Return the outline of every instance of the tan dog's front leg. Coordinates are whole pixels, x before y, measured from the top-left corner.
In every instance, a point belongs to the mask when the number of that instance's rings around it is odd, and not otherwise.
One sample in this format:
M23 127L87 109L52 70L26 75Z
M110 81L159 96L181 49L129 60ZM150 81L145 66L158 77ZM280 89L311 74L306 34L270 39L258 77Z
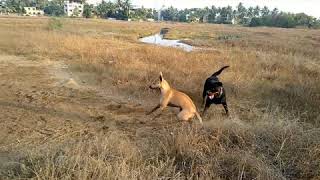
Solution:
M161 116L162 112L168 105L166 104L160 103L162 104L158 106L160 106L160 110L159 114L154 117L153 119L155 119Z
M170 101L171 100L167 97L168 98L164 98L160 103L160 108L162 112L168 105Z
M153 108L150 112L146 113L146 115L149 115L155 111L159 108L160 108L160 104L157 105L157 106Z
M169 101L170 100L166 99L162 101L161 104L158 105L158 106L153 109L153 110L156 109L160 108L160 110L161 110L159 114L154 117L153 119L157 118L161 116L163 110L168 106Z

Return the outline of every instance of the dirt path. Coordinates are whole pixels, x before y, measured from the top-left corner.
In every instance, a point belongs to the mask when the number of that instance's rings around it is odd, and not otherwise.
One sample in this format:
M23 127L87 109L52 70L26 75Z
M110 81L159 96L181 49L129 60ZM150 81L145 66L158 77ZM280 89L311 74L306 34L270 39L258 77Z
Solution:
M100 93L95 89L88 87L77 80L69 70L68 66L60 62L54 62L47 60L41 60L33 61L21 57L4 55L0 55L0 126L2 129L0 132L0 151L7 151L18 146L30 144L46 143L49 139L62 137L67 134L74 133L81 133L85 132L100 133L111 130L120 130L133 135L152 127L157 123L156 126L161 126L161 121L148 121L150 117L145 116L145 108L138 104L133 104L120 102Z

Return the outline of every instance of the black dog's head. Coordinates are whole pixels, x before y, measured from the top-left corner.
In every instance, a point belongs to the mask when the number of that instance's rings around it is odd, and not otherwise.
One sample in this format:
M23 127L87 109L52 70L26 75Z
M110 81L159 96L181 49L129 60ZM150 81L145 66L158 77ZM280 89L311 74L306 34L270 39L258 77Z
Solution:
M221 96L223 92L223 84L220 82L213 82L215 83L211 83L210 86L210 88L209 86L207 90L206 88L206 93L209 99L212 99L221 97Z

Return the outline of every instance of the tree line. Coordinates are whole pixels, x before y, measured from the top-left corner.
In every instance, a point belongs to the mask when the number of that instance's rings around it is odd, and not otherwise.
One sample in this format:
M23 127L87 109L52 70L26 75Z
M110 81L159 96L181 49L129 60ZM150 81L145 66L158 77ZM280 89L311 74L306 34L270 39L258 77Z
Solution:
M293 28L299 26L303 26L311 28L320 28L320 19L310 16L304 13L288 13L279 11L277 8L271 10L266 6L261 8L260 6L246 8L243 3L239 3L235 9L231 6L223 7L214 7L216 6L201 8L196 8L180 10L176 8L172 7L167 8L162 11L162 16L163 20L168 21L191 22L201 22L221 24L239 24L252 27L259 26L281 27L286 28Z
M243 3L239 3L236 8L230 6L222 7L216 7L216 6L201 8L195 8L179 10L179 9L172 7L165 8L161 10L161 15L159 20L182 22L193 22L223 24L238 24L251 27L262 26L293 28L299 26L304 26L310 28L320 28L320 19L308 15L304 13L288 13L280 11L276 8L271 10L267 7L258 7L260 6L246 8ZM102 18L114 18L124 20L130 19L135 20L140 20L153 19L158 20L159 12L153 9L141 7L137 8L133 8L130 0L103 1L97 6L86 4L86 0L74 0L72 1L84 3L83 17L89 18L96 16ZM6 8L2 7L1 11L9 11L13 13L23 13L23 7L30 6L36 7L44 10L45 14L52 16L64 16L64 0L5 0Z

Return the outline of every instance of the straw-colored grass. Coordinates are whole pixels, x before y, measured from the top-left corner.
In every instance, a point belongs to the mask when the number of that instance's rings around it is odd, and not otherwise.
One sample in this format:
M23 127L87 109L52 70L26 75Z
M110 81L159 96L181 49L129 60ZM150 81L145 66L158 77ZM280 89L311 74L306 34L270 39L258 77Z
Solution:
M37 61L45 58L54 61L61 61L69 65L74 73L86 71L86 78L93 77L97 80L90 84L98 89L110 91L114 97L128 98L147 107L158 103L158 97L146 87L156 79L160 70L172 86L185 92L195 101L196 105L200 108L202 86L205 79L224 64L231 66L219 76L226 89L231 112L231 118L222 117L223 109L219 106L211 106L211 113L204 118L205 124L204 128L182 124L175 124L159 128L155 131L149 131L127 135L127 131L111 131L104 135L93 131L75 136L67 135L61 140L54 140L17 149L13 154L19 154L15 161L21 164L4 167L0 174L7 178L66 179L231 179L320 179L320 93L320 31L299 29L251 28L223 25L124 22L101 20L69 19L60 19L62 28L48 28L50 21L46 18L0 18L0 52L29 58ZM178 49L159 47L143 44L138 41L139 37L155 33L165 27L171 28L166 38L179 39L204 49L188 53ZM167 121L163 118L155 121Z

